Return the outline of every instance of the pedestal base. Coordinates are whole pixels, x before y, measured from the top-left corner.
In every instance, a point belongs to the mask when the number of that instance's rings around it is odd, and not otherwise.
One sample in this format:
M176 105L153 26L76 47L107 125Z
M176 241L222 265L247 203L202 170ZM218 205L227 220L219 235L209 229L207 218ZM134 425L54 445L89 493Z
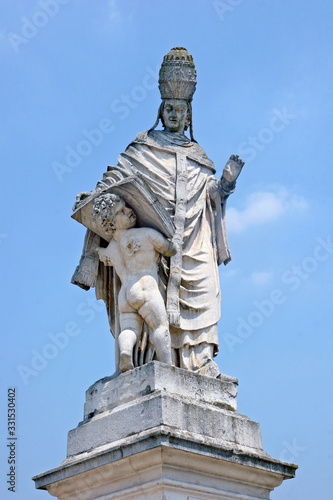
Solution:
M186 500L222 499L269 499L270 491L281 483L284 479L294 477L296 466L273 459L262 450L259 424L236 412L237 379L223 375L221 381L153 362L114 378L110 377L97 382L89 388L86 395L85 416L77 428L69 432L67 459L57 468L34 477L36 488L45 489L62 500L123 500L127 499Z

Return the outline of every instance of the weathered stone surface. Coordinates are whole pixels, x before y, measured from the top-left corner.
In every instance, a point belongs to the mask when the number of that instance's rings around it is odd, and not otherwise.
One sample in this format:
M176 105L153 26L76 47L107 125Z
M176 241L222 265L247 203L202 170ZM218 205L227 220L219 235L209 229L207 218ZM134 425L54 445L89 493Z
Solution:
M132 401L141 396L151 394L155 391L166 391L171 394L193 398L197 401L209 403L231 410L237 410L237 390L238 382L236 378L226 375L221 375L221 379L217 379L201 376L183 369L178 369L159 363L151 362L143 366L122 374L116 377L106 377L93 384L86 392L86 401L84 407L84 421L100 412L126 402Z
M271 459L263 459L237 454L224 450L216 450L207 446L194 446L190 448L186 442L175 436L161 434L151 436L139 444L140 450L135 444L94 454L87 454L72 461L66 461L58 468L35 477L36 487L47 491L62 500L176 500L254 500L268 499L271 490L281 484L284 479L294 477L294 466Z
M88 389L85 407L85 420L68 433L68 457L89 451L116 441L127 439L134 435L161 427L171 432L181 432L186 438L196 434L198 440L202 441L208 438L217 445L231 443L240 449L254 448L263 452L259 424L252 422L249 418L234 411L236 407L237 379L225 376L224 381L202 376L186 370L176 368L157 362L153 362L113 378L99 381Z
M62 500L91 500L104 498L115 500L146 499L157 500L223 500L268 499L270 491L285 479L294 476L296 466L271 458L262 448L259 424L236 412L237 379L222 374L222 380L202 376L184 369L174 368L159 362L153 362L114 377L107 377L93 384L86 392L84 419L77 427L69 432L67 459L57 468L35 477L36 488L45 489Z

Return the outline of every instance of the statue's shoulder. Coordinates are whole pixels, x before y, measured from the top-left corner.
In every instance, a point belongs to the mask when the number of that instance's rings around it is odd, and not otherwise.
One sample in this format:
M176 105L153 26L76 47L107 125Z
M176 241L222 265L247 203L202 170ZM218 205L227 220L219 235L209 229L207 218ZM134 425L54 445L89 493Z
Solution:
M179 151L186 154L186 156L207 167L215 173L215 168L213 162L208 157L203 148L196 142L188 139L185 142L183 137L177 137L177 134L168 133L163 130L146 130L146 131L138 133L134 140L129 145L127 149L135 145L143 145L154 148L161 149L172 152Z
M140 132L136 135L135 139L129 144L127 148L131 147L133 145L139 145L156 146L158 143L159 145L163 142L162 139L162 131L149 130L145 130L147 131Z
M192 145L191 150L190 156L194 159L200 163L204 165L215 173L216 173L216 170L213 162L207 155L204 149L196 142L192 142L191 145Z
M147 130L143 132L139 132L136 136L133 142L134 143L143 144L147 143L148 137L148 130Z
M151 139L148 134L149 132L149 130L145 130L147 131L140 132L137 134L134 140L130 142L126 149L127 150L133 146L136 145L148 145L152 142Z
M208 157L204 149L196 142L191 142L192 151L196 154L208 159Z

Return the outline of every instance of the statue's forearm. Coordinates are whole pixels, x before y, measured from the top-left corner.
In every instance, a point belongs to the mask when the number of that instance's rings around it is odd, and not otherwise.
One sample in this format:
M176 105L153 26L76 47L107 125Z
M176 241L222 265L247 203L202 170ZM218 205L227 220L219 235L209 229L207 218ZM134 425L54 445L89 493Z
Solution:
M234 192L235 190L236 184L236 180L232 182L227 181L222 174L220 181L218 181L220 193L222 198L224 198L228 196Z
M215 177L210 179L209 184L209 191L210 197L214 202L214 204L219 204L225 200L228 196L234 192L236 182L231 183L222 177L218 181Z

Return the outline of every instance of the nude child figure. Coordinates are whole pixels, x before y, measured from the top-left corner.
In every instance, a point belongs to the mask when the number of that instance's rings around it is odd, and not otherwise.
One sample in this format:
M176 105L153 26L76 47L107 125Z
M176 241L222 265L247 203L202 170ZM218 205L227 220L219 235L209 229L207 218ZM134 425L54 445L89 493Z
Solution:
M155 349L157 360L172 365L169 324L164 302L158 287L158 263L161 254L169 257L175 255L176 249L173 243L156 230L149 228L136 228L136 216L132 209L128 207L123 199L114 194L104 194L96 198L93 209L93 217L100 220L103 226L107 226L112 233L112 238L107 248L97 247L99 258L106 266L113 266L121 281L121 287L118 298L120 322L120 332L118 340L120 355L120 371L123 372L133 368L133 350L145 320L149 328L149 340Z

